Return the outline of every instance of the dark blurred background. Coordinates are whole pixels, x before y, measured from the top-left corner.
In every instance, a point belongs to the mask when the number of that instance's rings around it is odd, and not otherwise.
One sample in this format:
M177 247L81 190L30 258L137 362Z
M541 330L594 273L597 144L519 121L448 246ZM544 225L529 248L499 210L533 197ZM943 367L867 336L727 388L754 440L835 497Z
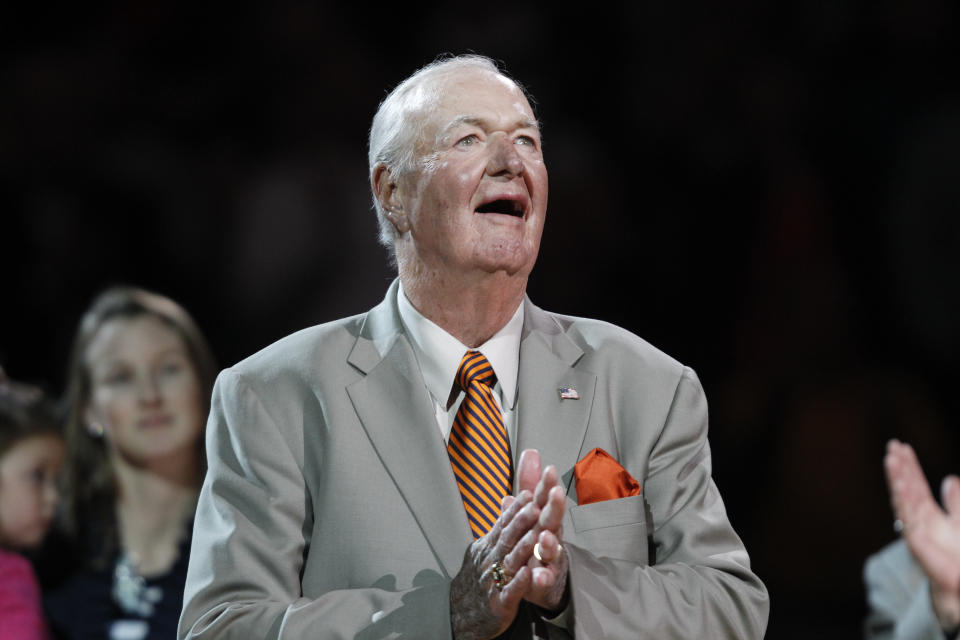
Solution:
M267 6L223 9L170 1L6 8L0 27L0 266L3 278L0 363L11 376L61 392L70 340L79 316L92 296L111 283L139 284L178 299L196 315L224 367L301 327L364 311L382 298L392 274L376 236L367 180L365 136L377 104L396 83L441 52L479 52L497 59L537 97L551 182L548 222L529 293L536 303L553 311L597 317L625 326L699 371L710 401L715 478L773 601L768 638L857 638L865 606L860 574L865 557L893 538L881 464L885 439L896 435L913 443L934 482L959 465L955 360L960 356L960 98L957 4L948 0L780 3L760 1L549 5L394 4L389 10L358 2L337 7L285 0Z

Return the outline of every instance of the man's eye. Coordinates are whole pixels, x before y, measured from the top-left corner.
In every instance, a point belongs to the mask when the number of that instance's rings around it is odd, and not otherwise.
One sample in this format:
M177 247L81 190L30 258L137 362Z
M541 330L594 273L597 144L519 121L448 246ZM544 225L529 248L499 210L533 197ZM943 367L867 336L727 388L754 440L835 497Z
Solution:
M521 136L517 138L516 143L517 144L521 145L536 146L536 141L532 137L528 136Z
M471 134L458 140L457 145L462 147L471 146L480 140L476 134Z

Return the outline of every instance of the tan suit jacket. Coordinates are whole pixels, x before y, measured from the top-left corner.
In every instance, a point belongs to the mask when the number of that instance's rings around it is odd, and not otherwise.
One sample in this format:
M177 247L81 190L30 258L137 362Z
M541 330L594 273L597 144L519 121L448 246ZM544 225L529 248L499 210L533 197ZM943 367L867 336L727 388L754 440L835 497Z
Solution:
M396 310L396 281L381 304L370 312L295 333L220 374L215 388L207 434L209 469L199 501L179 636L183 638L450 638L449 585L472 538L429 395ZM694 373L635 336L609 324L547 313L526 300L519 369L517 455L525 448L539 449L544 465L556 464L569 491L563 538L570 557L571 616L566 630L546 623L527 606L506 635L515 638L762 638L768 614L767 591L750 569L748 555L730 525L711 477L705 397ZM593 447L603 447L643 483L643 495L578 507L572 475L573 465ZM575 388L581 398L560 400L559 387Z

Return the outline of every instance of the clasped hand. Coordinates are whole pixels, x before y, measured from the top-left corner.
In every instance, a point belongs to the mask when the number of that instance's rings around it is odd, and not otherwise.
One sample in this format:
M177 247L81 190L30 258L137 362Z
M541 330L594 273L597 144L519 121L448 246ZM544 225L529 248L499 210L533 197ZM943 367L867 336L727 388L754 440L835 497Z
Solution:
M565 496L556 468L551 465L541 470L539 452L529 448L521 453L516 476L518 493L504 498L500 516L491 530L468 546L461 569L451 584L451 620L454 637L458 640L492 638L505 631L516 617L521 601L526 600L549 612L559 613L565 601L568 563L566 554L561 547L562 521L565 509ZM491 573L494 563L499 563L509 580L500 588L496 587ZM533 551L538 542L540 561L535 557Z

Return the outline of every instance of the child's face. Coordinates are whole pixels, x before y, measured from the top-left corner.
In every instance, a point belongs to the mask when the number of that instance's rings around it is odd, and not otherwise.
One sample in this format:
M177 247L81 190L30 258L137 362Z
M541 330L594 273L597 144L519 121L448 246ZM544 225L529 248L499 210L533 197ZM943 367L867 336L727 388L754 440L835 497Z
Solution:
M0 457L0 546L21 549L38 546L43 539L53 519L58 499L57 478L63 462L65 451L62 439L54 435L34 435L18 441Z

